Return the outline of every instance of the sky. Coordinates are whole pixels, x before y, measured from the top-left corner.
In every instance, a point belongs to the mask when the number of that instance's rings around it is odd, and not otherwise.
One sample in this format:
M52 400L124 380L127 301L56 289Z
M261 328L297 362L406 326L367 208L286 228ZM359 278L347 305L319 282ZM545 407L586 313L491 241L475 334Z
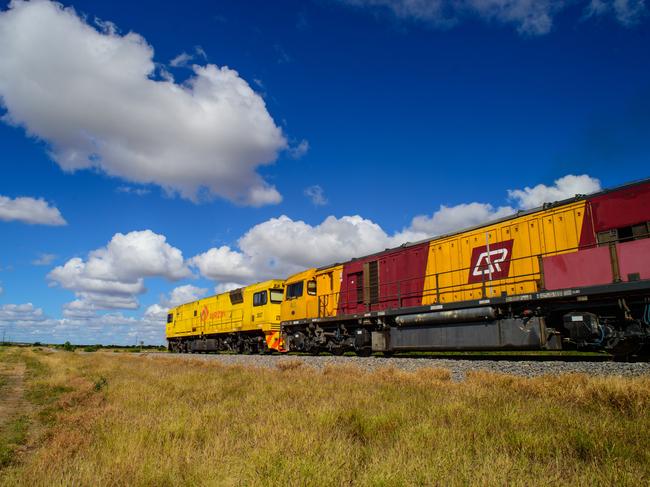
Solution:
M650 9L643 0L351 0L168 2L40 1L0 1L0 333L7 340L50 343L163 344L165 311L171 306L268 278L282 278L308 267L323 265L449 232L553 201L648 177L650 146Z

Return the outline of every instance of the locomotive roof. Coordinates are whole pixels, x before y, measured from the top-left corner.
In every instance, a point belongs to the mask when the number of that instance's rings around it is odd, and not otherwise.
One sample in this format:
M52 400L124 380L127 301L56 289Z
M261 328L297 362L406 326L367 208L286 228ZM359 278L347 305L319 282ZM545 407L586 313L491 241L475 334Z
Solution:
M349 260L318 267L317 270L322 270L362 259L369 257L378 256L392 252L399 249L411 247L461 234L513 219L519 217L554 208L573 202L589 199L602 195L650 182L650 178L646 178L621 185L613 188L605 189L596 193L584 194L578 194L573 197L547 203L545 203L541 206L526 210L520 210L508 216L492 220L473 226L464 228L451 232L439 235L414 242L406 242L401 245L363 256L353 258Z

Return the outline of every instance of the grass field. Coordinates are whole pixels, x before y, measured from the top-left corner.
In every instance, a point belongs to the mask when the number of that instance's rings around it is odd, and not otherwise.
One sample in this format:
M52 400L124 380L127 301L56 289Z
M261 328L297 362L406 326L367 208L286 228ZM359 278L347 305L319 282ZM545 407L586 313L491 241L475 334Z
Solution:
M103 352L88 353L0 348L1 371L24 369L24 397L19 410L0 418L0 447L5 459L0 466L0 485L469 485L647 485L650 481L650 378L595 378L573 375L529 379L475 372L464 382L454 383L446 370L425 369L409 374L388 369L368 374L352 368L332 368L320 373L303 366L299 358L284 363L281 370L227 367L210 362L169 359ZM16 386L0 380L0 395Z

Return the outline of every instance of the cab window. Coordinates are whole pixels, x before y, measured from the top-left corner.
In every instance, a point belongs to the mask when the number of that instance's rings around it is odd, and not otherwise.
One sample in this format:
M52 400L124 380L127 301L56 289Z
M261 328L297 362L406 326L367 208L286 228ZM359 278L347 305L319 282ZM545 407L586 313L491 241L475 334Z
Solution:
M269 289L271 303L281 303L283 298L283 291L280 289L271 289L270 291Z
M307 294L312 295L314 295L313 296L317 294L317 285L315 280L310 280L308 281L307 282Z
M253 298L253 306L261 306L266 304L267 302L267 291L265 290L260 292L254 293Z
M171 323L173 320L173 314L171 313L170 312L167 316L167 323Z
M286 295L287 299L292 299L300 297L303 295L303 287L304 281L300 281L295 283L290 284L287 286Z

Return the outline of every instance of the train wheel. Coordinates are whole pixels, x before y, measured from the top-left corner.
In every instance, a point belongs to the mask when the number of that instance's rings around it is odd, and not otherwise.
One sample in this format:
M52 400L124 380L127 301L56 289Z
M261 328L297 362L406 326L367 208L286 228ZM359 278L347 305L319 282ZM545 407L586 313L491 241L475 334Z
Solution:
M327 350L328 352L334 354L332 355L338 356L342 355L344 351L342 346L340 344L333 341L329 341L327 344Z
M356 354L361 357L369 357L372 353L372 349L369 347L365 347L360 349L355 350Z

